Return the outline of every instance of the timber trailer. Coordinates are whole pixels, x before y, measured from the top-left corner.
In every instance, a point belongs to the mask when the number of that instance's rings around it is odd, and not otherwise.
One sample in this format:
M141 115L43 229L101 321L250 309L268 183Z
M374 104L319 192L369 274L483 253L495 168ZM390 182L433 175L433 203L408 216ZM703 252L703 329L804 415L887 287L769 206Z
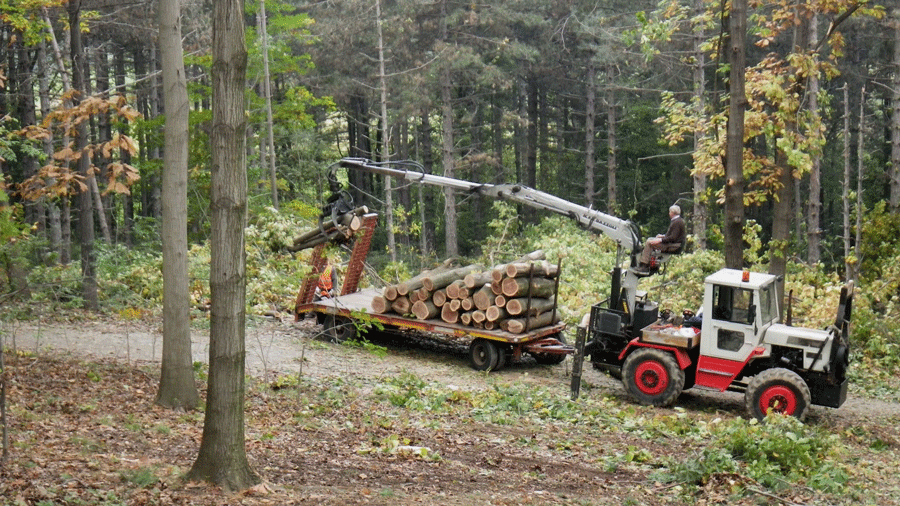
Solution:
M493 357L528 352L550 363L559 363L566 354L576 354L573 369L573 396L577 395L582 360L589 355L592 365L620 378L628 395L642 405L667 406L674 403L682 391L693 387L744 392L748 413L762 420L770 411L804 418L810 405L838 408L845 402L848 388L847 370L850 360L850 324L853 294L852 282L842 288L835 322L826 329L808 329L781 323L776 276L725 268L705 278L702 308L690 318L660 318L659 306L638 289L640 279L657 273L673 253L654 253L649 272L636 269L637 259L642 247L640 228L630 222L519 184L495 184L477 183L426 173L419 163L408 161L379 163L359 158L344 158L328 173L332 196L322 216L335 215L334 206L352 207L334 172L340 167L384 175L416 183L433 185L503 200L568 216L585 229L613 238L617 246L617 260L612 270L610 297L594 305L579 327L576 347L568 346L563 338L564 323L545 328L516 342L493 333L473 336L472 366L490 371ZM332 321L324 325L329 333L348 328L350 314L360 306L338 308L338 299L319 305L302 304L299 295L297 309L325 312ZM437 331L454 333L473 331L448 328ZM413 321L393 321L396 326L411 326ZM622 268L625 256L629 258L629 267ZM485 366L484 347L488 347L488 359Z

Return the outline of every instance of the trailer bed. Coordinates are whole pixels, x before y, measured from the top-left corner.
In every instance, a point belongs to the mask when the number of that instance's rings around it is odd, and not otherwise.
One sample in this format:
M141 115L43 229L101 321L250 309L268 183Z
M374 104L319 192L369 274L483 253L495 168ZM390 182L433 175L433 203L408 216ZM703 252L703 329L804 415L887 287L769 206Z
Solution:
M324 314L324 328L336 340L348 339L355 331L353 320L370 319L392 327L434 334L444 338L452 337L456 340L471 340L469 347L473 367L480 370L497 370L508 360L518 361L524 353L529 353L539 362L551 364L561 362L565 356L574 352L574 348L566 344L562 333L567 325L562 322L534 329L524 333L516 334L497 329L487 330L464 325L444 322L438 319L421 320L392 313L380 314L372 312L371 305L372 298L382 293L376 289L364 289L353 293L299 305L295 308L298 315L310 312Z

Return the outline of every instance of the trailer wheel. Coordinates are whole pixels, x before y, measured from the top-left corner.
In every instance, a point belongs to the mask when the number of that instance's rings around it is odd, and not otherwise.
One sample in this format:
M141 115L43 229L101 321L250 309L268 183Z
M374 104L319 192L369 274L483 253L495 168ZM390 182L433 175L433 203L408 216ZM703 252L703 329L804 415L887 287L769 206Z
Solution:
M471 365L475 370L484 371L492 371L498 368L501 352L495 343L487 339L478 338L472 341L469 348L470 360Z
M356 328L353 323L349 318L337 315L327 314L323 325L325 334L332 342L341 343L348 340L352 340L356 335Z
M806 416L811 400L811 396L809 388L803 379L793 371L781 368L766 369L750 379L745 394L745 405L750 414L760 420L764 419L769 410L786 415L794 416L802 421Z
M630 354L625 360L622 370L622 379L626 392L640 404L658 406L672 405L683 389L685 378L684 372L678 365L672 354L661 350L650 348L641 348Z
M538 364L545 365L556 365L562 363L565 359L567 355L560 353L531 353L532 356ZM558 340L563 344L568 344L563 334L559 333L552 336Z

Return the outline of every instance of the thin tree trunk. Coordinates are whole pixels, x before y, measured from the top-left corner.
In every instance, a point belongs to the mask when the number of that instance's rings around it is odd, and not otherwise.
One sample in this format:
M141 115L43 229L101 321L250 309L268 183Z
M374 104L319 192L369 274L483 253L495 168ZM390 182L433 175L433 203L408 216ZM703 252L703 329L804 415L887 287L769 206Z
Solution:
M859 135L858 144L857 169L856 221L855 242L855 256L857 260L852 269L852 275L851 280L856 281L859 275L861 260L861 237L863 206L863 188L865 140L865 100L866 90L864 85L860 91Z
M809 186L807 220L807 260L809 264L815 264L819 262L821 253L820 246L821 233L820 224L821 203L820 199L821 189L821 153L817 150L811 154L811 166L809 178ZM810 73L808 83L808 107L813 125L818 125L819 111L818 100L819 86L818 69ZM809 21L809 41L814 47L818 39L817 17L814 13Z
M52 108L50 96L50 85L46 59L47 57L46 42L39 43L38 60L39 92L41 118L48 118ZM60 209L56 199L47 199L48 221L48 228L47 235L51 250L57 253L57 261L62 261L63 251ZM48 160L53 158L53 142L52 129L48 129L49 135L42 140L43 151ZM49 182L55 184L55 179Z
M391 129L388 122L387 107L387 92L384 47L384 42L382 30L382 23L381 0L376 0L376 23L378 43L379 67L380 98L382 136L382 161L391 161ZM386 230L389 254L392 262L397 262L396 243L394 228L392 178L388 177L384 179L385 197L385 210Z
M843 221L843 236L845 267L845 281L852 279L852 264L849 260L851 256L850 202L849 191L851 181L850 144L850 117L849 94L849 84L845 83L843 89L844 110L843 121L843 183L842 187Z
M79 240L81 252L82 294L85 309L96 311L99 307L98 287L95 270L96 259L93 245L94 239L92 194L89 186L79 193ZM81 1L73 0L67 5L70 30L73 83L73 103L77 105L85 88L85 59L80 28L80 15ZM89 138L86 120L77 125L75 132L75 151L78 155L78 171L87 183L93 178L90 168L90 160L87 150Z
M606 95L607 117L607 208L609 213L614 214L618 214L619 210L617 191L617 116L615 92L613 86L613 79L615 70L613 65L607 65L607 86Z
M230 490L243 490L261 481L250 467L246 454L244 431L246 254L243 230L247 220L246 126L245 86L247 63L247 52L244 40L243 2L236 0L222 0L213 3L212 86L212 119L210 141L212 158L211 191L211 260L210 271L211 315L208 389L203 434L198 456L188 475L188 479L208 481Z
M586 206L592 206L594 198L595 186L595 167L596 161L595 142L596 102L596 95L595 70L593 62L590 58L587 65L587 73L585 129L585 180L584 197Z
M891 212L900 212L900 9L894 9L894 18L893 77L892 84L893 88L892 103L891 134L891 167L889 171L890 185L890 193L889 200Z
M692 175L693 185L693 214L691 218L695 245L698 250L706 250L706 240L708 215L707 180L706 174L696 171ZM705 38L705 34L703 22L699 21L694 25L693 36L693 54L694 58L693 75L693 82L696 113L699 119L706 116L705 73L705 53L702 47ZM699 153L706 134L702 129L698 129L694 132L693 145L695 153ZM696 19L701 19L701 15L705 9L703 0L695 0L694 11Z
M190 327L190 300L188 266L187 215L188 151L189 127L188 123L189 105L181 39L180 0L159 0L159 39L163 77L165 118L164 139L164 161L162 175L162 234L164 291L163 324L163 348L160 383L156 399L156 404L170 408L195 409L200 401L193 372Z
M274 209L279 209L279 200L276 167L275 158L276 159L274 141L272 102L271 97L272 93L269 66L269 61L267 27L267 19L265 7L265 0L260 0L259 24L262 43L264 74L264 92L266 104L267 124L267 147L266 151L270 178L272 204Z

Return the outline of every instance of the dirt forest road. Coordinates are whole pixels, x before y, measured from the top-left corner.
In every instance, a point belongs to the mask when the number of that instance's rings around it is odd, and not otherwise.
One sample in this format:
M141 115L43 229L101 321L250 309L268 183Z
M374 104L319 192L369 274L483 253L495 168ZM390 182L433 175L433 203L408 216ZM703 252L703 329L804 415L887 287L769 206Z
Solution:
M465 388L480 388L492 381L526 382L553 388L558 386L562 395L567 394L570 381L571 359L557 366L541 366L527 359L488 376L469 367L466 346L428 339L385 335L371 336L374 342L387 348L387 354L377 354L361 348L328 343L321 339L321 327L310 320L296 322L287 317L282 321L274 319L248 328L246 334L246 365L248 373L259 379L270 380L280 375L299 375L320 380L332 377L363 377L368 379L411 373L427 380ZM69 324L4 323L0 328L4 348L37 353L51 351L91 359L112 359L139 365L157 364L161 361L162 341L162 324L152 325L141 322L88 321ZM851 395L840 409L811 407L809 422L849 427L862 422L878 426L900 415L900 404ZM686 409L717 410L737 416L745 416L743 396L737 393L688 390L682 394L676 405ZM620 382L585 366L583 381L609 396L625 397ZM193 361L208 362L208 331L194 330L192 336Z

